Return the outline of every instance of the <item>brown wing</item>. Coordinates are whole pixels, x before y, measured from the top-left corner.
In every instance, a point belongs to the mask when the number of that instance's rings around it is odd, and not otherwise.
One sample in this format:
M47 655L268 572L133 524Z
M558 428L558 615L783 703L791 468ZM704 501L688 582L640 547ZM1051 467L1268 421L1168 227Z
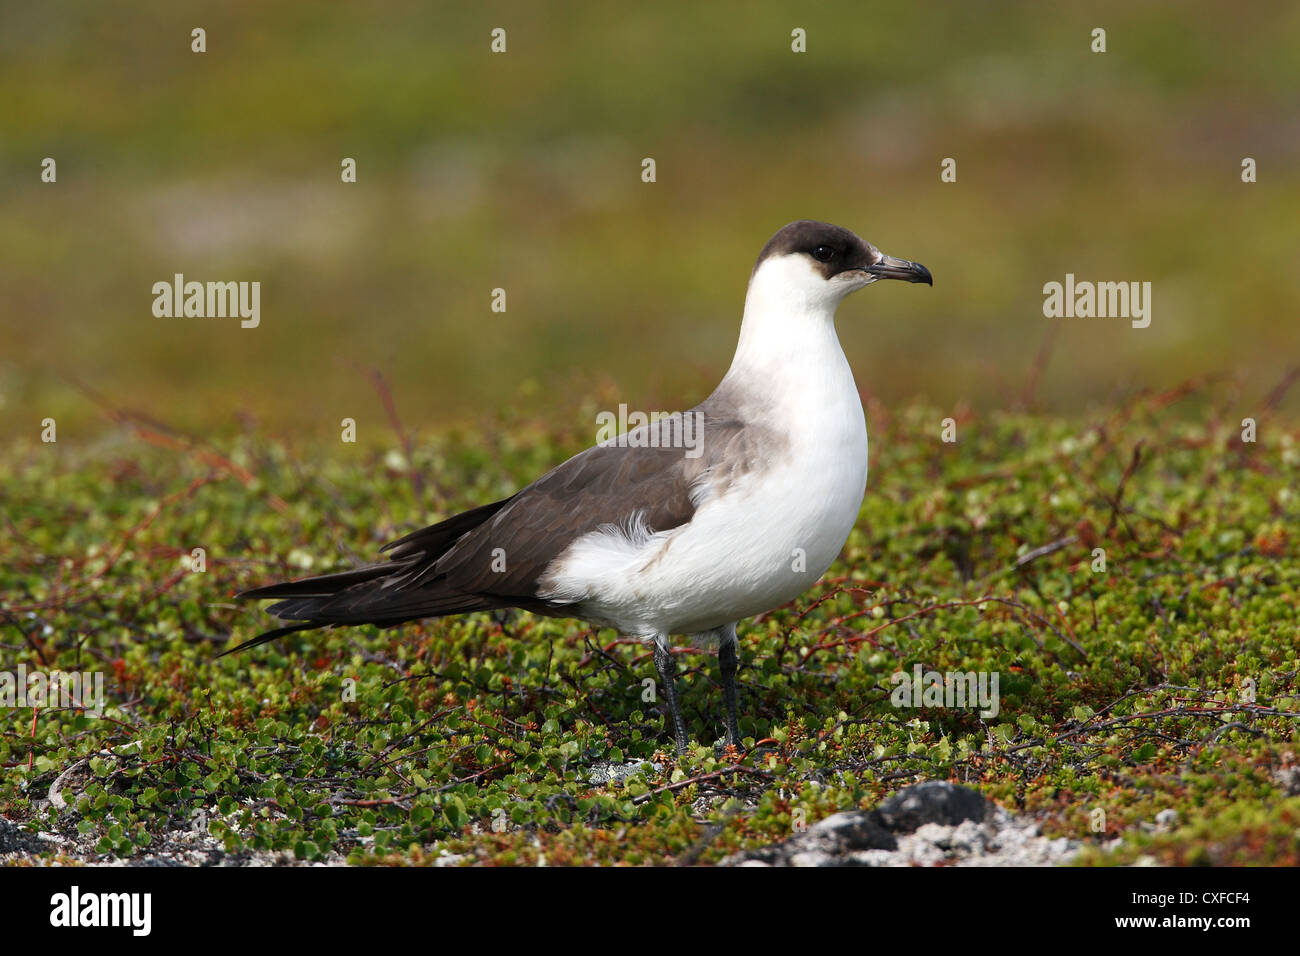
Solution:
M420 618L511 606L562 614L564 607L538 599L539 580L553 560L575 539L602 526L626 524L635 514L653 532L685 525L695 512L691 489L701 480L722 488L736 473L749 469L759 451L753 429L744 429L735 416L707 411L707 403L694 411L702 416L693 446L701 452L693 458L680 443L670 448L674 424L664 419L628 434L625 442L594 446L560 465L510 498L471 510L406 536L386 546L390 561L365 568L257 589L242 596L287 598L268 609L282 619L311 622L311 626L368 623L392 625Z
M687 523L696 511L691 492L697 482L726 478L718 472L723 461L736 461L737 441L743 433L740 422L703 413L696 445L701 453L691 458L684 447L671 447L672 425L664 419L629 433L626 443L597 445L573 457L523 489L489 520L477 526L410 580L414 591L433 585L456 593L476 595L541 611L547 606L538 600L539 581L552 561L576 539L605 525L623 525L636 515L651 532L669 530Z
M667 531L689 522L695 511L690 490L709 465L703 458L685 458L682 448L596 446L576 456L527 487L491 520L478 527L436 562L436 571L452 589L519 598L536 598L540 579L550 564L574 540L605 525L623 525L637 515L650 531Z

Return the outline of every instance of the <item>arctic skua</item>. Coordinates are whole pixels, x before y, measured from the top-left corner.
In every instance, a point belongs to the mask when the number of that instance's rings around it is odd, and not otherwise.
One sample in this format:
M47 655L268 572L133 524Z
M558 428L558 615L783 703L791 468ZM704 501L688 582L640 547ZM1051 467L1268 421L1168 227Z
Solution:
M702 645L717 645L726 712L725 743L740 747L736 687L738 621L788 603L816 582L838 556L856 520L868 480L868 439L860 396L834 327L835 310L847 295L884 278L933 284L926 267L887 255L845 228L803 219L782 228L764 245L750 276L737 348L729 370L712 394L683 417L657 420L578 454L506 499L479 506L386 544L387 560L361 568L247 590L240 598L279 600L267 610L287 623L225 652L232 653L302 630L367 624L391 628L410 621L505 608L583 620L654 644L654 657L678 752L688 744L676 690L672 635L685 635ZM681 428L699 430L683 443Z

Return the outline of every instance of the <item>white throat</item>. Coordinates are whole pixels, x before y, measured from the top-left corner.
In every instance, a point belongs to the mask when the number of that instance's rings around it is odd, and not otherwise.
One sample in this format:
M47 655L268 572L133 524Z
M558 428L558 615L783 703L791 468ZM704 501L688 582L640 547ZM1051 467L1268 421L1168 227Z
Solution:
M747 293L738 344L728 375L760 376L773 386L794 376L800 378L834 371L837 366L847 367L834 325L835 312L842 299L861 285L850 282L829 282L816 272L806 257L791 255L766 259L752 276Z

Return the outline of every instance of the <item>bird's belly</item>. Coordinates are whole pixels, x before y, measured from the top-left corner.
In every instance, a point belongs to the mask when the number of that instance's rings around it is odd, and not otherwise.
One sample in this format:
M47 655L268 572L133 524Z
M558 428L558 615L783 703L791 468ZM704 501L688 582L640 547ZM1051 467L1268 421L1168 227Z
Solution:
M635 560L588 591L589 599L583 602L584 616L636 635L702 633L785 604L814 584L836 559L857 519L865 487L867 470L867 439L861 418L846 427L799 444L786 461L746 475L721 494L704 502L687 524L666 534L653 536Z

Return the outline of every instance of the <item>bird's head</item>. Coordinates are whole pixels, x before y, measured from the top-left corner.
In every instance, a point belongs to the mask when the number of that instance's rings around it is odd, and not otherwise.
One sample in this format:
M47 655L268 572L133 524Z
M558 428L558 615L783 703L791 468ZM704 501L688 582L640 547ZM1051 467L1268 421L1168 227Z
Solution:
M819 221L801 220L785 225L764 245L750 279L750 294L787 300L791 305L814 309L835 308L847 295L881 279L895 279L932 284L931 274L924 265L885 254L847 229Z

